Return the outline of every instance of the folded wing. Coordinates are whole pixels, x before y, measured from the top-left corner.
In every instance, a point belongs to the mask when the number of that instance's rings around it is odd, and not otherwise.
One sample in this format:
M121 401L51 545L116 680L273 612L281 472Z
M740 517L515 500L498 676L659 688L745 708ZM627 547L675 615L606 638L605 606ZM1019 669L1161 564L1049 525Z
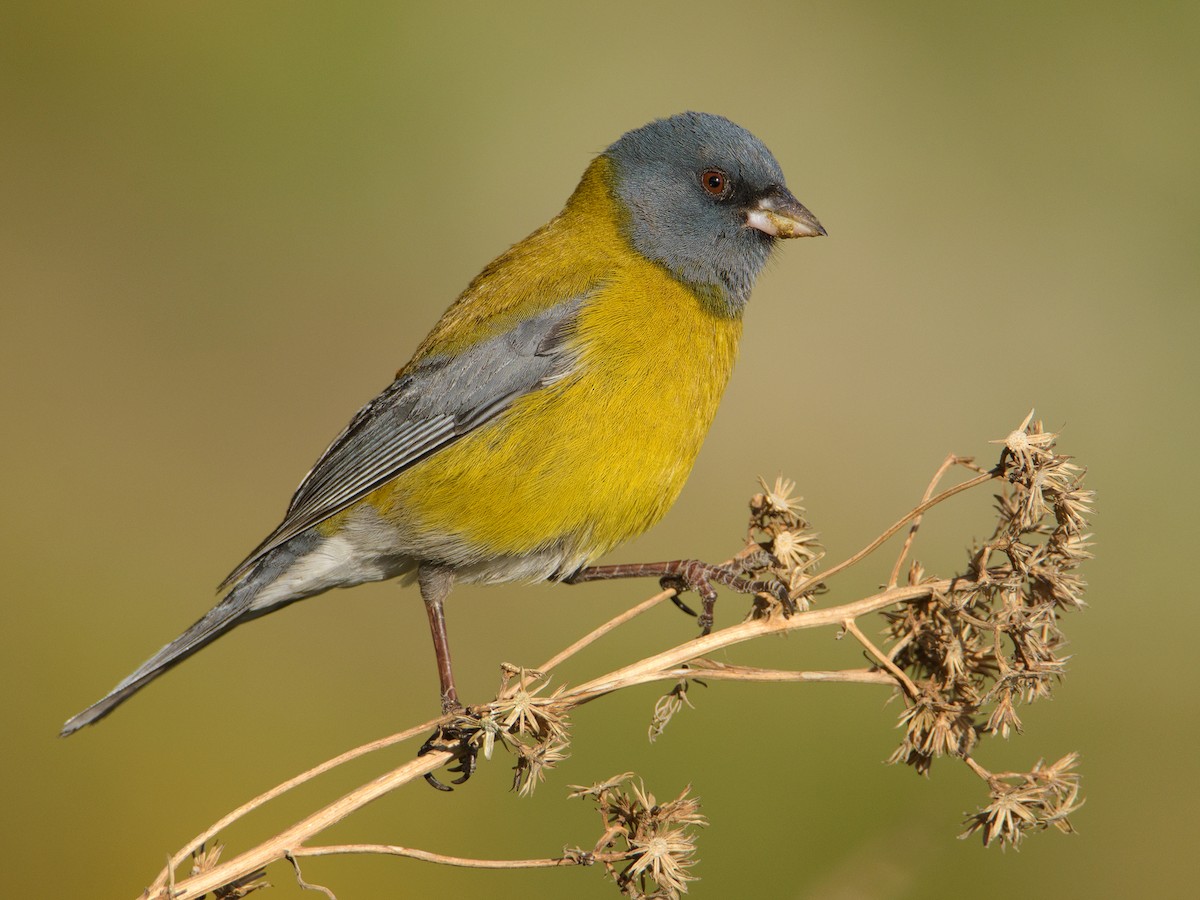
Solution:
M518 398L571 374L578 362L570 341L578 314L587 295L564 301L521 322L510 329L451 356L432 355L410 369L361 409L320 458L297 489L282 523L223 581L224 588L242 577L264 555L307 529L342 510L403 471L498 416Z

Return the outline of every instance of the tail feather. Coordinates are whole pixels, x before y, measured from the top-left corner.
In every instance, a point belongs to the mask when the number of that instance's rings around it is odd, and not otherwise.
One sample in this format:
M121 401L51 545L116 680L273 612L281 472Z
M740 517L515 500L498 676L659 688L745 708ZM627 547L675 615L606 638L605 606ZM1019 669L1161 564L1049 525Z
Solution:
M297 558L309 552L317 542L313 535L301 535L273 551L257 563L214 608L179 636L162 648L104 697L67 721L59 734L64 737L102 718L150 682L238 625L315 591L298 590L286 593L265 607L255 603L261 592L285 573Z
M104 697L67 721L59 734L64 737L104 717L139 690L246 619L251 600L257 589L245 590L251 586L244 584L237 588L183 633L162 648Z
M411 560L388 554L367 555L365 560L355 559L356 545L349 541L325 537L311 529L294 537L256 561L217 605L182 634L161 649L103 698L66 722L60 734L66 736L102 718L150 682L238 625L296 601L321 593L333 587L344 587L401 574L411 567Z

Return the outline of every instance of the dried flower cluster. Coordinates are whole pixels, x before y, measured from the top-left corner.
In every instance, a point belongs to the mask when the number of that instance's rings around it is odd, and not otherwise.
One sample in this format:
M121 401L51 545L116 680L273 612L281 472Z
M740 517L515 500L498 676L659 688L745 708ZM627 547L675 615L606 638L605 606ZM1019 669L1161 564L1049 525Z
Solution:
M998 469L1007 483L997 498L998 521L992 538L971 552L968 572L952 581L948 590L937 590L885 615L892 643L887 655L891 662L908 675L906 706L899 719L905 736L889 762L908 764L924 774L939 756L969 757L980 736L1022 730L1017 706L1050 696L1052 686L1062 677L1066 658L1060 653L1065 639L1059 627L1060 614L1082 608L1084 584L1076 568L1091 556L1086 528L1093 493L1082 488L1084 470L1053 451L1056 435L1044 432L1041 423L1027 421L1007 438ZM984 829L985 843L996 838L1014 844L1022 829L1062 818L1062 802L1027 803L1011 827L1001 824ZM915 562L909 571L909 583L916 586L931 580ZM1003 803L1013 802L1014 794L1005 788ZM1046 779L1029 774L1040 787ZM1018 792L1031 790L1024 782Z
M1068 818L1083 802L1079 797L1079 776L1074 770L1078 757L1071 753L1049 766L1040 760L1029 773L1004 773L988 777L992 802L967 819L968 828L959 837L966 838L979 831L985 846L997 840L1004 846L1017 846L1026 832L1054 827L1067 834L1074 830Z
M593 799L604 822L604 832L591 853L576 852L587 857L603 861L607 872L624 895L635 900L676 900L696 878L690 871L694 863L696 828L706 826L707 821L699 812L698 799L689 796L690 785L673 800L660 805L641 783L634 783L632 773L626 773L589 787L573 786L571 797Z
M748 549L758 548L761 552L748 554L743 563L744 569L758 576L772 575L787 585L797 610L809 610L814 590L796 594L797 587L811 578L826 552L806 518L800 497L793 496L795 482L778 476L771 487L760 477L761 491L750 499L750 521L747 537ZM757 617L773 611L776 604L765 594L758 597L751 615Z
M528 796L544 778L547 771L566 758L569 745L568 705L559 701L565 689L562 685L547 696L538 696L548 685L542 673L507 664L502 667L503 676L502 687L496 701L470 710L455 719L451 727L490 761L497 740L518 758L514 767L513 789L522 796Z

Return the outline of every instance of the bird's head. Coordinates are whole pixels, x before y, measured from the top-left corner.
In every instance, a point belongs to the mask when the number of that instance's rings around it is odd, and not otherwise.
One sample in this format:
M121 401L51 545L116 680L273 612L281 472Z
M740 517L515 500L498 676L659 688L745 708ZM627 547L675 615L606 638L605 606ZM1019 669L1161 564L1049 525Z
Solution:
M623 225L636 251L667 268L676 278L700 290L717 290L732 313L743 307L776 239L826 234L819 221L788 191L781 168L764 144L743 128L719 115L688 112L652 122L622 136L603 153L612 163L614 193L627 218Z

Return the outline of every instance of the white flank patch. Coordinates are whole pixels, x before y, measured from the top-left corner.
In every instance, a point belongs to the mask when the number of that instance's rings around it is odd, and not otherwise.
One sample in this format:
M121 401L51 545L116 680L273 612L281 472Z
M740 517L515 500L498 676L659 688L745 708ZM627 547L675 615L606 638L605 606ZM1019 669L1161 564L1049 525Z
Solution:
M293 598L309 596L337 586L355 584L382 577L378 566L370 555L362 553L351 539L339 534L324 539L318 547L299 559L255 597L251 608L257 610L271 607Z

